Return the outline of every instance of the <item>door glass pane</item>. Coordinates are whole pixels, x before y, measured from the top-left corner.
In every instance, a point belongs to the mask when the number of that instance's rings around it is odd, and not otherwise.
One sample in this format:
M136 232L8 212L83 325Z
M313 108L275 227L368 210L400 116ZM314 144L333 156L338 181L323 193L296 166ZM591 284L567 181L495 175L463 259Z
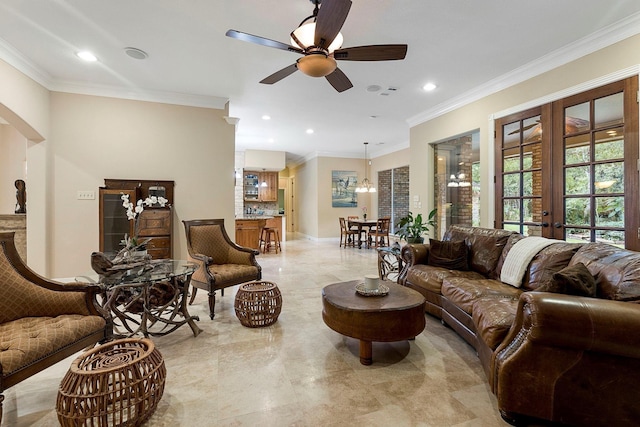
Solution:
M520 221L520 199L508 199L504 201L504 209L503 216L505 221L518 222Z
M525 225L523 228L523 235L528 236L542 236L542 227L533 225Z
M591 226L590 215L591 210L590 207L590 198L569 198L565 199L565 212L566 224L572 225Z
M587 163L591 161L590 154L590 142L589 135L580 135L578 136L566 138L565 143L565 164L570 165L570 164Z
M590 109L589 111L590 103L586 102L571 107L565 108L565 134L571 134L585 131L590 129Z
M591 237L590 236L590 230L586 229L574 228L568 228L565 230L566 236L566 241L570 243L581 243L590 241Z
M577 167L568 167L565 171L565 194L571 195L576 194L591 194L591 185L590 166L579 166Z
M530 152L528 153L526 152L526 148L531 148L529 147L525 147L525 152L522 159L523 161L523 170L527 170L532 168L533 164L533 158L531 153Z
M623 128L618 128L605 131L595 132L595 143L594 151L595 161L615 159L620 159L624 158L624 149Z
M523 199L523 222L533 222L533 203L532 199Z
M624 231L612 230L596 230L596 241L606 243L623 248L625 247L625 238Z
M520 170L520 158L519 156L520 152L520 148L511 148L513 149L503 150L503 172L510 172Z
M595 127L598 128L623 123L624 107L624 101L623 92L618 93L594 100L594 119Z
M624 162L612 162L614 163L595 164L595 180L594 185L596 194L609 193L624 193Z
M520 225L518 224L504 224L504 229L509 231L513 231L520 232Z
M539 115L534 117L528 118L523 121L523 142L527 143L531 142L540 141L542 134L541 119Z
M514 122L503 126L503 148L508 148L520 145L520 121Z
M522 189L522 195L525 196L531 196L532 194L532 185L533 181L532 176L532 172L524 172L522 175L523 186Z
M618 197L596 197L596 226L603 227L615 227L620 228L624 227L624 199L623 195Z
M503 197L515 197L520 196L520 173L513 173L504 175L503 192Z

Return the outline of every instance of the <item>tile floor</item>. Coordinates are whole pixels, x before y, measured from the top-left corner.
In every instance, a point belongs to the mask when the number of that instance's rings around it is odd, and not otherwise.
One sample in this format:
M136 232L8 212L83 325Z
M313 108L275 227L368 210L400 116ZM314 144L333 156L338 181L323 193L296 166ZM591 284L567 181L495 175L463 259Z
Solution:
M156 412L145 426L484 426L508 426L501 418L475 351L453 332L428 315L426 328L415 340L393 343L374 343L372 366L361 366L358 357L358 342L330 330L322 321L321 287L331 283L362 278L366 274L376 274L377 253L373 250L338 247L338 241L287 240L281 254L262 254L257 258L263 268L263 279L277 283L283 295L283 309L278 321L269 327L255 329L243 327L235 316L233 304L236 287L227 289L224 297L218 296L215 320L209 320L205 293L200 291L189 312L200 317L199 325L204 331L195 339L187 325L154 341L164 356L168 373L164 395ZM7 390L5 394L3 426L58 426L55 406L57 388L74 356Z

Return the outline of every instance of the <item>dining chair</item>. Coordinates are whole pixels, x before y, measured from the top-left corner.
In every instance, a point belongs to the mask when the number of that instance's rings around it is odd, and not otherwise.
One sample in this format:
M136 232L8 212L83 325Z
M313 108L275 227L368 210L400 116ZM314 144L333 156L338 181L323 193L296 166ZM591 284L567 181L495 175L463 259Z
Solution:
M390 217L384 217L378 219L376 223L375 229L370 230L368 238L370 247L372 243L377 249L380 246L384 246L388 245L389 239L389 233L391 220Z
M356 237L354 237L358 235L358 230L352 230L348 228L347 222L344 217L340 217L339 219L341 235L340 238L340 247L344 246L345 247L350 246L355 247L356 241Z

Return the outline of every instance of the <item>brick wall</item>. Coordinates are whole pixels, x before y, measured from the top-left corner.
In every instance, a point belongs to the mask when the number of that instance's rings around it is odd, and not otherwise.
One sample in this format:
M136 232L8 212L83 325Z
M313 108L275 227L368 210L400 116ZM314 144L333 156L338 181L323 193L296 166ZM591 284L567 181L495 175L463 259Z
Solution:
M409 165L403 167L381 171L379 171L377 180L378 184L378 217L391 217L392 221L392 233L395 229L395 225L399 219L407 214L409 210Z

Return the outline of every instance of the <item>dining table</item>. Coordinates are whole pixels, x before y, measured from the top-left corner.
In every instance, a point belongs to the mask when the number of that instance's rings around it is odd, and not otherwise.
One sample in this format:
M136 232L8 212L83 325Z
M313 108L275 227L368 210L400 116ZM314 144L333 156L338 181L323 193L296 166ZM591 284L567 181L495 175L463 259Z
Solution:
M377 224L377 220L369 219L349 219L348 222L348 226L351 230L353 227L357 227L358 233L358 239L357 243L359 249L362 248L363 239L362 238L363 232L365 235L364 241L367 242L367 238L366 237L369 231L374 228ZM371 245L367 245L368 248Z

